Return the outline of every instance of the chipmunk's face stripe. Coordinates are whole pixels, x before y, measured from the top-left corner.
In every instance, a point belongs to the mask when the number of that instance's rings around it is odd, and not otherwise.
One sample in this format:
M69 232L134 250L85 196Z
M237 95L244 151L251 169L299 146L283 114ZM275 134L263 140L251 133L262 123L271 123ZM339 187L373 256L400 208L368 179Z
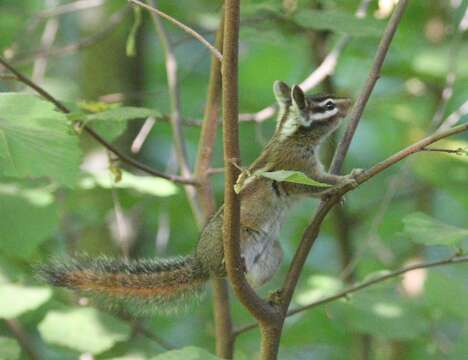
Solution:
M334 117L338 112L338 108L335 108L331 110L327 110L320 112L314 112L309 115L309 119L311 119L313 123L313 121L318 121L323 120Z
M309 129L317 129L321 133L328 133L334 130L338 125L338 120L342 118L347 114L350 104L350 100L346 98L341 98L324 95L317 95L313 96L305 96L302 105L293 102L290 104L283 103L288 106L283 108L277 125L277 129L279 133L279 139L282 141L294 135L299 128L302 131ZM299 102L302 100L299 98Z

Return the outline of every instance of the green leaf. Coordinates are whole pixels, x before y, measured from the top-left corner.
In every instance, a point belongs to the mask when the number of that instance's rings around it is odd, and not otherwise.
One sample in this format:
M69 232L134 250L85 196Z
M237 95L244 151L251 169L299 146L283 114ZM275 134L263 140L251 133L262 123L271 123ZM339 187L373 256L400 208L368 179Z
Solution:
M300 171L280 170L281 171L265 172L256 172L255 175L259 175L279 182L289 182L302 184L315 186L320 187L331 187L331 185L319 182L310 178L306 175Z
M142 22L141 9L138 5L133 7L134 20L133 24L131 28L127 39L126 48L126 55L129 57L134 57L136 54L136 45L135 47L136 40L136 36L140 27Z
M100 112L91 114L86 114L82 119L85 123L101 121L126 121L134 119L143 118L151 116L156 117L161 117L161 114L157 111L152 109L135 107L119 107L113 108Z
M157 356L152 358L151 360L221 360L217 357L203 349L191 346L189 346L179 350L175 350L169 351Z
M72 120L77 118L85 124L90 126L106 139L110 141L121 135L126 130L127 124L126 122L130 120L151 117L161 117L161 114L157 111L152 109L135 107L116 107L100 112L88 114L83 114L78 117L76 113L72 115Z
M440 271L430 271L425 287L425 293L424 302L428 305L428 309L435 313L440 315L440 311L445 312L462 319L468 318L468 314L466 310L468 306L468 290L466 282L466 274L462 272L458 277L456 273L452 274L446 274Z
M16 340L10 338L4 337L0 337L0 360L15 360L19 358L20 354L20 348Z
M144 194L155 195L153 196L164 197L171 196L177 193L178 189L173 183L165 179L149 176L137 176L123 170L121 172L121 180L117 182L113 182L113 176L109 173L99 173L91 174L83 179L81 182L81 188L90 189L98 186L107 189L117 188L126 189L131 189Z
M298 304L302 305L306 305L310 303L331 295L335 294L343 288L343 284L341 280L337 278L329 276L323 275L315 275L308 278L307 284L311 287L302 292L297 296L296 300Z
M360 19L350 13L334 10L313 10L307 9L299 11L293 16L293 20L298 24L308 29L319 30L330 30L334 32L348 34L352 36L368 36L379 37L383 29L383 25L380 21L370 18L366 18Z
M413 213L407 216L403 219L404 227L404 232L415 242L427 245L455 245L468 237L468 229L461 228L443 223L425 214L417 212L418 213Z
M93 354L97 354L107 350L114 346L116 342L128 340L131 333L129 326L123 322L105 313L100 312L92 308L78 308L66 312L50 311L39 325L38 329L42 337L46 342L62 346L68 347L81 352L88 352Z
M54 106L50 103L32 95L17 93L1 93L0 98L0 176L6 176L19 178L34 177L49 177L62 184L73 186L79 173L79 166L81 159L81 151L78 145L78 138L73 132L65 115L54 110Z
M353 295L347 300L331 305L330 317L336 322L352 330L383 337L389 339L412 339L417 337L427 331L429 324L422 311L415 306L410 302L398 295L393 289L386 287L380 287L366 290Z
M39 287L29 287L13 284L0 284L0 308L0 318L9 319L16 318L24 313L35 309L48 301L52 293L49 288Z
M4 253L11 257L27 259L31 256L40 244L54 234L57 230L59 222L59 216L57 204L53 202L54 199L52 194L44 190L23 189L15 185L1 184L0 189L0 230L0 253Z

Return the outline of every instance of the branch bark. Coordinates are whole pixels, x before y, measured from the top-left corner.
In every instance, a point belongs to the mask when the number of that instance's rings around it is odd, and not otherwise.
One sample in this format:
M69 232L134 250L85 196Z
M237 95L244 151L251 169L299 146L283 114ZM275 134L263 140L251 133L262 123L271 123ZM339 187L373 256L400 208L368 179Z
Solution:
M221 96L221 64L213 55L211 61L210 75L208 86L208 92L198 149L197 159L195 169L195 176L199 182L196 188L198 202L205 221L214 213L216 206L209 175L209 169L211 168L212 158L216 137ZM212 279L213 297L214 319L216 339L216 353L218 357L229 359L233 358L234 345L233 330L229 298L229 294L226 279ZM221 50L223 46L224 26L224 15L221 15L221 20L216 36L216 41L215 46Z
M222 66L223 106L224 113L223 128L225 175L224 220L223 234L225 264L228 276L236 295L240 301L259 322L262 330L261 355L262 360L269 360L276 359L278 348L281 323L279 310L259 297L247 282L244 275L240 252L240 210L239 197L234 191L235 182L239 174L238 108L238 52L239 30L239 17L240 7L239 0L226 0L225 5L225 19L223 53L224 58Z

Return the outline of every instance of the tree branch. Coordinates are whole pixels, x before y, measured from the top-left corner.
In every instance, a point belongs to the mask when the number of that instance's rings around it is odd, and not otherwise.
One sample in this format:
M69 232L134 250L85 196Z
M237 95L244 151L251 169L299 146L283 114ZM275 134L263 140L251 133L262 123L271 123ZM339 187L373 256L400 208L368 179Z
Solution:
M407 4L409 0L401 0L398 4L384 32L376 54L374 62L365 85L351 112L351 121L346 132L337 149L331 167L331 172L335 173L339 171L352 139L354 133L369 97L379 76L380 70L392 40ZM283 285L282 293L283 307L283 313L286 314L305 261L314 242L319 233L321 224L331 208L339 201L337 198L321 202L311 222L304 233L300 244L294 257Z
M223 53L224 57L222 69L223 104L224 114L223 130L225 175L224 214L224 254L227 274L237 296L241 302L255 318L262 322L269 323L276 314L267 303L257 295L247 282L244 275L240 251L240 214L239 197L234 191L235 182L239 174L239 166L238 117L238 47L239 25L239 0L226 0L225 5L225 19Z
M195 38L211 51L213 55L215 55L217 59L221 62L223 59L223 57L219 50L214 47L201 35L186 25L177 20L165 13L138 0L128 0L129 2L144 8L162 17L171 22Z
M464 263L468 262L468 256L453 256L449 258L441 260L416 264L398 269L394 271L360 283L357 283L337 293L312 302L311 303L288 311L287 316L288 317L312 308L344 298L345 298L351 294L387 280L417 269L423 269L447 265L454 264ZM251 323L235 330L234 335L235 337L258 326L256 323Z
M156 177L160 177L177 183L194 185L196 182L193 180L178 176L164 174L155 170L148 166L135 160L114 147L113 145L109 143L91 128L86 125L82 125L82 129L103 146L114 154L123 162ZM52 103L61 111L68 114L70 111L65 105L54 97L43 88L25 76L0 57L0 63L17 77L17 79L34 90L45 99Z
M353 137L362 115L365 107L377 81L379 79L382 66L395 33L405 10L409 0L401 0L397 5L395 10L388 23L380 42L369 74L366 82L350 114L350 122L344 135L338 146L330 168L330 172L335 174L339 172Z
M214 212L216 207L212 187L209 176L209 169L211 168L212 158L216 138L221 96L221 64L213 55L211 61L210 75L208 83L208 92L204 115L199 142L197 159L195 169L195 176L199 181L196 191L199 204L205 223ZM232 333L233 330L227 283L225 279L212 278L214 318L216 341L216 353L218 357L229 359L233 358L234 345ZM219 28L216 34L216 48L223 49L224 24L224 16L222 13Z
M170 121L172 130L172 134L177 162L182 177L187 178L193 178L188 159L185 141L181 124L180 97L178 81L177 66L177 61L172 49L169 37L159 19L159 13L155 12L151 12L151 16L164 53L168 90L170 101L171 112ZM190 187L185 187L185 191L194 215L198 224L201 224L203 221L199 205L195 198L195 189ZM157 5L155 0L149 0L154 9Z

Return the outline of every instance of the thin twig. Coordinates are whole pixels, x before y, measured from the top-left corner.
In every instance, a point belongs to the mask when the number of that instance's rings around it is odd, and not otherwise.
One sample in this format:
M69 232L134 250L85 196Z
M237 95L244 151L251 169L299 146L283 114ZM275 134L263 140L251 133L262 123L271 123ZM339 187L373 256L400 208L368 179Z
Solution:
M212 45L201 35L191 28L172 17L165 13L138 0L127 0L130 2L137 5L142 7L162 17L171 22L198 40L212 52L220 62L223 60L223 56L218 49L217 49Z
M289 310L287 314L287 318L291 316L309 309L347 297L351 294L387 280L417 269L424 269L446 265L464 263L468 262L468 256L455 256L445 259L436 261L420 263L405 267L399 269L371 279L363 282L357 283L337 293L312 302L309 304ZM235 330L234 335L237 336L241 334L257 327L258 323L251 323Z
M190 168L183 130L181 125L180 94L178 82L177 61L171 45L169 37L165 30L163 25L160 20L158 12L151 12L151 17L164 54L167 79L168 91L170 102L171 113L170 120L172 130L172 134L177 162L181 175L185 178L192 178L193 176ZM184 187L194 215L198 224L202 222L201 212L196 197L195 189L191 187ZM155 0L149 0L153 6L151 8L156 8L157 4Z
M131 149L132 153L139 153L143 145L151 131L157 120L153 117L148 117L145 121L143 125L137 135L133 141L131 145Z
M419 151L432 152L441 152L446 153L459 155L463 153L468 151L465 149L460 148L456 149L451 149L433 148L424 148Z
M459 63L459 57L462 44L463 46L462 35L464 30L463 25L464 21L468 18L468 4L465 9L465 14L460 21L454 28L454 32L449 49L448 72L446 76L446 81L442 91L440 101L431 123L434 129L438 128L440 127L449 101L452 97L455 83L457 75L457 71ZM458 6L459 7L463 4L460 2ZM455 6L453 10L456 10Z
M442 123L439 128L439 130L444 130L454 126L461 118L462 117L468 114L468 100L466 100L461 106L447 117Z
M396 7L393 14L388 23L381 40L366 82L350 114L350 122L344 135L338 146L330 168L330 172L335 174L339 172L350 145L356 129L375 85L380 76L381 69L391 43L409 0L401 0Z
M56 17L52 17L47 20L45 25L43 33L41 37L41 49L44 53L44 56L37 57L34 62L32 74L31 78L34 82L38 83L42 82L47 68L48 58L49 53L52 46L56 38L59 26L59 22ZM47 0L46 2L50 8L57 5L57 0Z
M155 170L148 166L126 155L109 143L96 132L86 125L82 125L82 129L103 146L114 154L123 162L147 173L154 176L163 178L177 183L193 185L197 183L195 180L173 175L167 175ZM0 57L0 64L6 68L16 76L18 80L36 91L42 97L52 103L61 111L65 113L70 113L70 111L64 104L54 97L43 88L25 76L13 67L7 62Z

